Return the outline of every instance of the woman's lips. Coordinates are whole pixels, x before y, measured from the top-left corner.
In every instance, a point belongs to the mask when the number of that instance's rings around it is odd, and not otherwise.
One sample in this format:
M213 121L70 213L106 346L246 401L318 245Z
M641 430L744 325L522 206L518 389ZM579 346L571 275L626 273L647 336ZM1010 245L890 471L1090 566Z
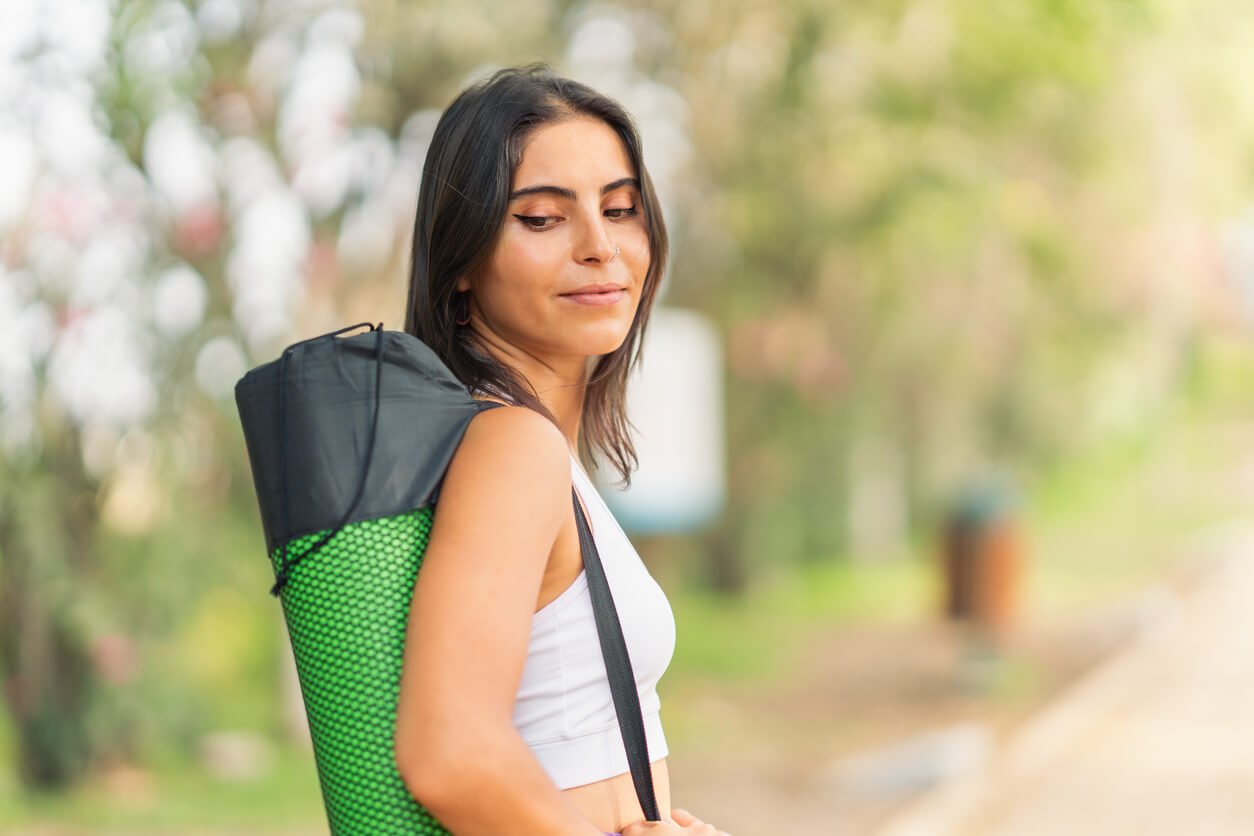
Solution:
M561 297L580 304L594 306L609 306L626 299L627 293L625 289L592 293L565 294Z

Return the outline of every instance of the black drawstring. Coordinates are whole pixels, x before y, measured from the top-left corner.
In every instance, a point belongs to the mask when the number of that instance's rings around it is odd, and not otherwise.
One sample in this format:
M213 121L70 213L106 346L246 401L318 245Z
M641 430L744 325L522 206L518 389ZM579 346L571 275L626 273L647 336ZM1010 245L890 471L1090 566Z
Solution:
M369 474L377 432L381 400L381 377L383 365L383 324L359 323L329 333L295 343L286 349L280 359L278 371L278 420L282 554L275 582L270 591L271 595L278 596L288 581L291 571L302 561L320 550L344 528L362 498ZM364 326L376 331L376 373L372 422L365 460L356 492L348 508L334 527L301 553L289 559L288 551L290 538L289 519L289 505L287 488L286 427L285 371L288 357L294 348L312 340L334 337L340 334Z

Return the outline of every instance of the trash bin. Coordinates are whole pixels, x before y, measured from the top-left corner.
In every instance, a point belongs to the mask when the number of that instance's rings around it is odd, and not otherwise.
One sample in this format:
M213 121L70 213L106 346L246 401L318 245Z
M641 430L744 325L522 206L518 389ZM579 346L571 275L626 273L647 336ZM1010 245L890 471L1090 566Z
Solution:
M966 489L954 504L946 518L942 539L942 566L946 616L951 619L966 622L995 639L1004 638L1018 620L1021 603L1021 591L1024 568L1024 539L1012 492L1001 484L982 484Z

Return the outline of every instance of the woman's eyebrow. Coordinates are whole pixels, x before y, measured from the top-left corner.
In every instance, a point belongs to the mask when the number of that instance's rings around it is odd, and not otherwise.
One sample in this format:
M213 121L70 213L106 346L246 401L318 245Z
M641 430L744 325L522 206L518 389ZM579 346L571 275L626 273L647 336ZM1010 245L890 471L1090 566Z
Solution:
M551 185L535 185L513 191L508 198L511 202L521 197L533 194L551 194L569 200L576 200L576 194L572 189ZM632 186L639 189L640 185L638 178L634 177L624 177L611 182L603 186L600 191L602 195L626 186Z

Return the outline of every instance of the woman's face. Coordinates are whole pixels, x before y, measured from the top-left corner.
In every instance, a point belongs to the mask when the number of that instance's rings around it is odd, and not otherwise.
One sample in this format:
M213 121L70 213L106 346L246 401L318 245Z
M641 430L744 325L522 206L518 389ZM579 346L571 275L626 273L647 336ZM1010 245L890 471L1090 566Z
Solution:
M618 135L606 123L585 116L538 128L526 144L511 186L511 197L501 233L488 260L476 274L459 280L457 288L471 291L471 314L475 329L493 342L499 339L538 358L556 360L560 355L593 356L612 352L624 342L637 309L650 258L647 230L642 211L637 175Z

